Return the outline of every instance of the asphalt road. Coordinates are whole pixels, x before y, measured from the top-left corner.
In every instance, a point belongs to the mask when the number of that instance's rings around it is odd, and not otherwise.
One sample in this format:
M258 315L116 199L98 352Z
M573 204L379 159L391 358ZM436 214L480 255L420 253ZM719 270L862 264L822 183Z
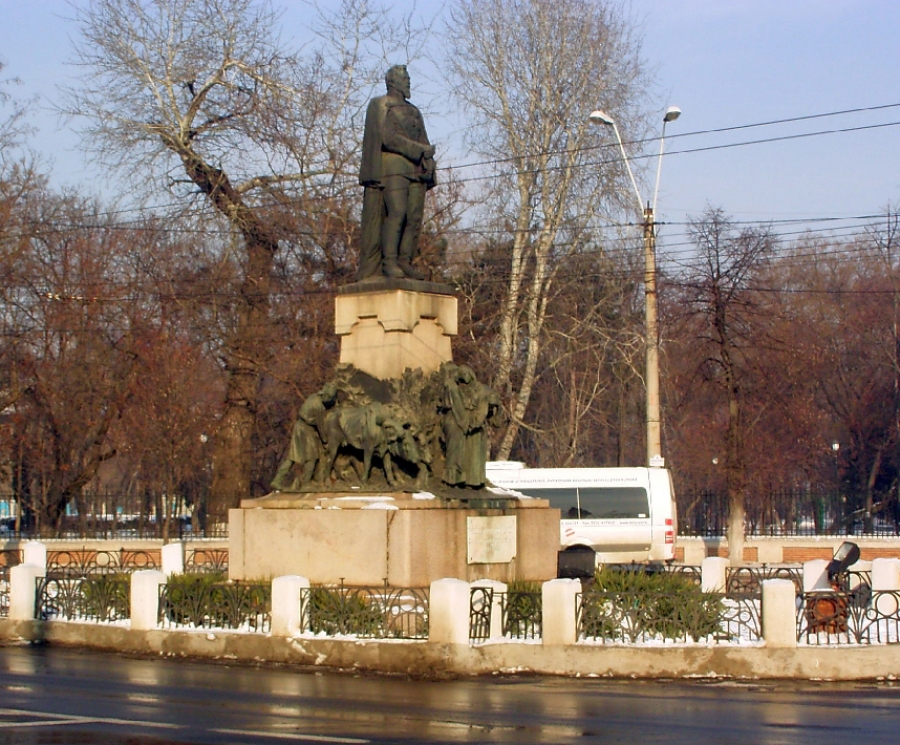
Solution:
M167 659L139 659L71 650L15 646L0 648L0 745L62 744L119 745L214 743L274 745L278 743L578 743L775 745L793 743L856 745L900 742L900 684L748 683L721 681L611 681L596 679L561 679L524 676L430 681Z

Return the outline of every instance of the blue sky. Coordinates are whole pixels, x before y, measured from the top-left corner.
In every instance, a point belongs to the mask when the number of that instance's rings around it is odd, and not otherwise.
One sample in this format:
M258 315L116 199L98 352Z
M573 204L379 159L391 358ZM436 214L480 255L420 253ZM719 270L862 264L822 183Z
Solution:
M760 221L865 215L881 212L889 203L900 207L900 105L900 66L900 3L892 0L632 0L631 9L644 27L644 57L656 71L660 119L668 104L677 104L685 113L668 128L658 208L663 234L675 237L687 216L700 214L709 203L740 220ZM0 60L6 63L4 77L18 77L24 82L13 90L19 96L55 97L54 85L71 75L64 63L69 54L70 8L66 0L0 0ZM51 160L54 183L98 188L98 178L76 149L77 137L68 128L58 129L56 119L40 109L34 121L41 128L31 145ZM887 107L879 110L710 134L700 132L853 109ZM888 126L736 147L737 142L875 125ZM287 2L285 36L302 35L295 27L308 13L301 2ZM439 3L418 2L421 15L433 15ZM683 152L722 145L729 147L701 152ZM644 183L641 191L649 198L653 184ZM403 0L393 5L412 5Z

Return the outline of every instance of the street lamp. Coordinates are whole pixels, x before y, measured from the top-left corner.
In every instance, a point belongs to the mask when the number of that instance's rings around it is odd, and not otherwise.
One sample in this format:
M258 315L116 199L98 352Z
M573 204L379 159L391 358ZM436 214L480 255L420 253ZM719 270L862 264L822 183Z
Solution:
M646 424L647 430L647 461L650 466L664 466L661 445L659 382L659 341L656 270L656 232L655 213L664 147L665 128L667 123L674 121L682 114L678 106L671 106L664 113L653 200L652 204L644 204L615 120L603 111L595 109L588 118L593 124L613 127L643 218L643 233L645 268L646 367L645 372L647 396Z

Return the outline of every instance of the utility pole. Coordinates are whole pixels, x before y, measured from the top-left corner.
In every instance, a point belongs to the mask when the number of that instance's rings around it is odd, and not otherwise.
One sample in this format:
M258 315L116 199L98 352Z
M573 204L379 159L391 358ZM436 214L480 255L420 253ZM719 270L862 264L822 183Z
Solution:
M647 465L663 465L661 445L661 428L659 374L659 347L658 302L656 268L656 229L653 208L649 205L645 208L643 229L645 269L645 351L646 357L645 382L647 399L646 412Z
M659 335L657 301L656 254L656 226L654 213L658 191L664 145L666 124L677 119L682 113L677 106L670 106L664 114L653 201L645 207L617 126L614 119L600 109L591 113L589 119L593 124L611 126L614 131L636 195L638 204L643 211L643 233L645 268L645 361L646 415L647 466L663 467L665 462L662 455L659 377Z

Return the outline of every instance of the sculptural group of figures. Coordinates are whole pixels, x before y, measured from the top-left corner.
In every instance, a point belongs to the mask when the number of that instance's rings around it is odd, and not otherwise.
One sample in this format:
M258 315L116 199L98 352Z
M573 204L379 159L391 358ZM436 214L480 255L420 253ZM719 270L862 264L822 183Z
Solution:
M445 362L440 369L427 378L421 375L415 395L396 396L401 400L386 403L374 400L346 383L347 377L327 383L303 402L293 429L289 448L271 484L273 489L283 491L328 491L354 485L369 486L374 466L379 466L389 487L425 489L432 475L438 475L443 483L455 487L479 488L485 485L485 467L489 442L488 427L503 424L503 414L499 399L491 389L477 380L471 368Z

